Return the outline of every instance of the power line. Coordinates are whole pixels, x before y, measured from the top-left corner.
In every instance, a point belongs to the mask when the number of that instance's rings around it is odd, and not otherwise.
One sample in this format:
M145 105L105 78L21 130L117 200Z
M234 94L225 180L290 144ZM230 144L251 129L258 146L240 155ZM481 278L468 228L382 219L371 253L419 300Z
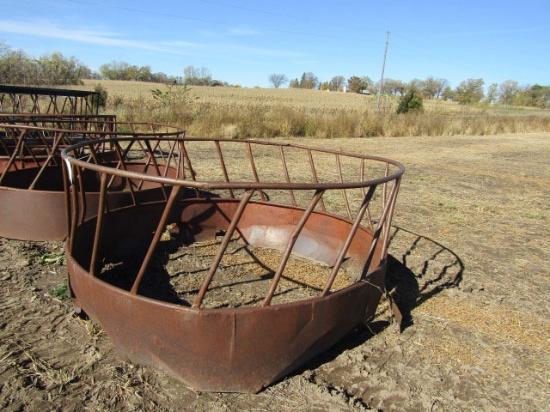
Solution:
M110 3L97 1L75 0L65 0L69 2L88 5L105 7L130 12L159 16L172 19L177 19L228 26L232 26L235 24L226 22L187 16L170 13L165 13L157 11L145 10L141 9L114 5ZM302 31L272 29L268 29L265 31L275 33L290 34L320 38L328 38L338 40L344 40L349 41L358 39L355 37L343 37L326 34L302 32ZM292 16L270 12L236 6L225 5L225 6L254 12L270 14L291 18L302 19L324 24L329 24L328 22ZM198 0L204 2L219 5L223 4L206 0ZM357 28L353 26L347 26L343 25L344 27ZM330 25L338 25L331 22Z
M327 25L344 27L357 29L362 30L366 30L364 26L344 24L337 21L333 21L319 20L306 17L298 16L282 13L275 12L264 10L251 8L213 1L214 0L195 0L197 1L210 4L215 5L231 8L263 14L293 19L305 21ZM370 31L378 31L378 29L370 29Z

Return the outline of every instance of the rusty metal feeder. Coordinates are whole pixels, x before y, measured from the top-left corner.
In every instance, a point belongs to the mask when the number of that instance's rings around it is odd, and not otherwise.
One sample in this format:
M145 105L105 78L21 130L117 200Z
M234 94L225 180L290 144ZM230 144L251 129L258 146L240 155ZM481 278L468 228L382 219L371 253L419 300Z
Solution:
M130 361L163 369L200 391L256 392L290 373L309 359L327 349L357 325L373 316L384 289L387 251L391 221L404 166L396 161L375 157L273 142L212 139L164 139L163 143L171 147L177 142L178 171L175 178L132 172L131 165L137 159L147 159L152 168L164 164L163 150L139 153L139 149L152 143L148 138L114 139L120 147L130 147L120 167L102 164L88 156L82 159L82 152L93 153L106 142L88 141L63 150L62 156L67 165L71 200L72 225L66 248L69 282L75 305L103 327L119 352ZM143 280L156 281L152 261L167 230L187 245L221 236L221 241L198 288L187 303L174 303L151 297ZM221 276L221 267L233 240L250 246L280 250L280 259L261 300L255 304L213 307L206 304L209 294L214 293L213 281ZM331 267L315 297L277 304L282 278L289 272L288 261L295 254ZM115 178L132 186L141 181L159 185L169 191L168 199L157 202L142 203L138 199L130 206L116 210L109 205L107 183ZM102 183L95 215L85 219L81 210L87 206L85 183L78 176L94 172ZM137 268L129 273L132 282L122 286L106 281L102 274L112 265L124 266L131 263ZM351 285L334 290L335 280L344 273L354 279Z
M118 122L114 116L30 114L0 115L0 205L0 237L24 240L64 240L68 233L67 199L64 188L63 169L60 154L61 149L88 139L105 141L114 137L145 136L156 138L185 136L185 130L179 127L149 123ZM119 207L130 203L132 199L124 186L118 186L112 181L109 185L109 197L113 206ZM98 155L106 162L112 162L115 167L118 163L117 147L105 142ZM85 195L89 206L97 204L99 183L92 180L88 184L88 191ZM167 194L154 190L148 190L139 195L156 199ZM167 170L161 173L169 175ZM154 174L158 171L150 169ZM152 151L157 145L153 144ZM85 215L90 216L89 210Z

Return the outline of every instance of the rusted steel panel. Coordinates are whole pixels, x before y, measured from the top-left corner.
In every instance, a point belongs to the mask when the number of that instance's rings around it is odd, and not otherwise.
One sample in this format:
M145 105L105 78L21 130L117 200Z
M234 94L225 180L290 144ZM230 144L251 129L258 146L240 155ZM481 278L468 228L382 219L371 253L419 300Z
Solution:
M367 305L376 306L380 297L378 289L366 283L357 283L328 297L275 306L233 309L199 310L148 299L114 287L90 275L70 257L68 263L72 290L78 299L78 303L91 318L99 322L122 355L135 362L160 368L170 373L200 391L257 392L301 365L314 356L326 350L365 318Z

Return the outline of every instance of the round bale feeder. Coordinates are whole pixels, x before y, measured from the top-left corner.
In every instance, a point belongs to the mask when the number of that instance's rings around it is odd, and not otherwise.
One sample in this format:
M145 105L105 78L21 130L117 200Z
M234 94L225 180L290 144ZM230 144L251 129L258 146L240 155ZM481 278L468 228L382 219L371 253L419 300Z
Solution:
M385 289L386 259L391 221L404 166L393 160L273 142L186 138L181 148L178 178L150 176L121 167L104 166L81 156L83 150L90 153L105 142L85 141L63 151L70 181L72 223L66 249L69 283L75 305L102 326L121 355L135 363L159 367L200 391L257 392L304 364L307 360L329 348L361 322L371 319ZM79 175L94 172L104 188L111 179L157 183L171 189L168 199L115 209L108 206L107 190L101 190L94 217L83 218L81 211L86 206L85 189ZM145 147L150 139L117 139L120 146Z
M0 113L0 124L22 125L48 129L98 131L105 132L109 131L113 132L116 127L116 116L112 115L93 115L22 113L18 113L10 114ZM11 170L17 170L30 167L34 167L38 164L42 165L47 158L48 147L41 141L38 135L33 138L29 136L25 142L19 142L14 133L6 133L5 129L0 128L0 174L6 169L11 160ZM14 153L18 150L19 151L14 158Z
M108 142L115 137L147 136L158 140L165 137L180 138L185 135L185 130L178 127L158 124L117 122L113 116L41 115L21 115L0 118L0 162L0 236L14 239L39 241L65 239L69 230L68 199L65 189L64 169L60 154L62 149L86 140L103 140L103 145L93 147L94 153L81 152L81 156L91 155L97 162L117 168L122 162L118 159L124 157L124 149ZM167 197L166 191L158 184L142 184L138 187L127 187L116 179L106 184L111 207L121 207L132 203L134 197L156 200ZM151 140L149 144L150 155L132 164L133 170L158 176L175 176L174 151L179 150L176 146L168 150L161 165L155 165L156 158L153 153L158 147L158 142ZM87 180L85 197L90 208L82 212L88 217L99 199L100 183L91 174L84 174L79 178Z

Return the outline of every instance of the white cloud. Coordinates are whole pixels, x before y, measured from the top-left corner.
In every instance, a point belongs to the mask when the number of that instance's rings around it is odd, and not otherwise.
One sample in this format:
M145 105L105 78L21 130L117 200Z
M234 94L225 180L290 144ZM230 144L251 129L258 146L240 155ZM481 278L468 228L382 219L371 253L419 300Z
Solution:
M130 40L120 38L120 34L115 32L86 29L64 28L50 21L39 20L33 21L18 21L0 20L0 32L19 34L29 36L44 37L84 43L115 47L149 50L175 54L188 54L192 51L201 51L201 53L242 55L283 58L308 58L307 54L286 50L252 47L236 43L196 43L176 40L172 41L153 42ZM251 35L258 32L242 29L234 29L234 33L240 35Z
M153 50L170 51L159 44L147 42L128 40L116 38L116 33L110 32L95 31L86 29L66 29L46 21L19 21L19 22L4 20L0 20L0 32L20 34L32 36L52 38L67 40L84 43L118 47L128 47L142 49Z

